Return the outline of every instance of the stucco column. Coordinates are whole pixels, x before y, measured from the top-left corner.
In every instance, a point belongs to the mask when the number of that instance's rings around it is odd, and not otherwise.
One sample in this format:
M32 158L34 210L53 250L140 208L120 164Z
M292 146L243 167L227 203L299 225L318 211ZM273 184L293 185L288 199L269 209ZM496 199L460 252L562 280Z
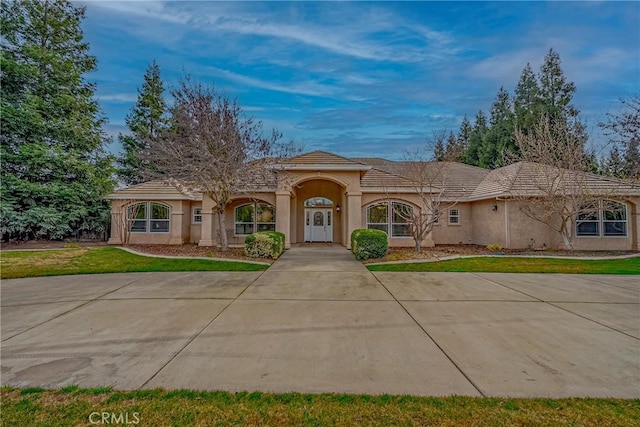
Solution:
M276 193L276 231L284 233L285 237L285 248L287 249L291 247L291 235L290 237L291 229L290 225L291 223L290 216L291 196L289 191L279 190Z
M640 201L638 202L630 202L631 208L630 217L628 221L628 233L630 233L631 239L631 249L635 251L640 249L639 233L640 227Z
M118 245L123 244L122 237L124 232L125 224L124 213L119 210L120 202L112 201L111 222L110 237L107 244L111 244Z
M214 224L215 216L213 212L214 203L212 199L204 195L203 194L202 210L201 237L198 244L200 246L214 246L216 241L214 233L215 229Z
M170 234L171 236L169 242L170 245L180 245L184 244L184 239L182 233L183 229L184 213L182 209L179 211L175 211L175 206L171 213L171 217L170 228L171 226Z
M352 232L356 229L364 228L362 221L362 192L348 192L347 195L347 240L346 245L349 250L350 248L350 240Z

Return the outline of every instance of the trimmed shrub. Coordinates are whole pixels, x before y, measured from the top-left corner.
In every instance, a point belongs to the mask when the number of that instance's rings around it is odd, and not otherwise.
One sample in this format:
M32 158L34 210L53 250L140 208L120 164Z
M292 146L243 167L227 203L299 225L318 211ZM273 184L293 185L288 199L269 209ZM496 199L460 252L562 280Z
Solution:
M261 232L253 233L245 238L245 254L250 257L261 258L269 258L276 259L281 255L284 250L285 235L283 233L274 231L263 231Z
M387 232L375 229L355 229L351 235L351 249L357 260L362 260L372 258L380 258L386 255L388 248Z
M503 249L501 245L493 243L486 246L486 249L490 251L491 252L498 252L502 250Z

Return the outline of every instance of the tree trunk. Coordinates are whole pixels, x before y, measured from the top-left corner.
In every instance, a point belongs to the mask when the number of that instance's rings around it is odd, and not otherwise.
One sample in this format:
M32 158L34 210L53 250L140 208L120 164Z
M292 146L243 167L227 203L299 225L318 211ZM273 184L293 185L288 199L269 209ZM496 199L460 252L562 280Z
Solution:
M565 230L561 233L562 237L565 251L566 250L574 250L573 245L571 241L571 238L568 233L567 230Z
M219 235L220 241L221 251L224 252L228 251L228 240L225 222L225 218L224 211L216 213L218 217Z
M415 239L415 251L416 253L420 253L421 251L421 241L418 237L418 239Z

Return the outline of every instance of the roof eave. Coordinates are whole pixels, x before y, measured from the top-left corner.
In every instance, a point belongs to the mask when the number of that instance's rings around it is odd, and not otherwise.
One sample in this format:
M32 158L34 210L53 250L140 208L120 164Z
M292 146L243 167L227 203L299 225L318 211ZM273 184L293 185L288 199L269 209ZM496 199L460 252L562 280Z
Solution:
M321 164L277 164L273 165L269 165L268 168L270 169L281 170L320 171L324 170L339 171L367 171L372 169L372 166L368 165L359 165Z

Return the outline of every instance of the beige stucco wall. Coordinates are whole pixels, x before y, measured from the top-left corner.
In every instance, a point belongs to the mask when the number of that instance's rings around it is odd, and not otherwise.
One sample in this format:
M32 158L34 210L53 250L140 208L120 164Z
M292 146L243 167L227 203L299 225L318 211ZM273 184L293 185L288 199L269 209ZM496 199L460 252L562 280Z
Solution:
M442 209L440 220L438 225L434 225L432 234L435 245L442 244L468 244L473 243L472 237L473 225L471 214L471 203L458 203L452 208L459 209L460 216L460 220L459 224L449 224L449 209Z
M491 244L498 244L506 248L508 243L506 239L507 235L505 227L505 218L508 213L505 207L506 202L503 200L485 200L470 203L470 212L472 224L472 228L471 239L473 244L485 246Z
M535 247L541 247L544 243L548 248L561 249L564 245L560 234L545 224L530 218L519 209L518 201L509 201L509 248L516 249L529 248L533 239ZM575 235L575 225L572 225L571 230L573 244L575 250L638 250L638 230L640 226L640 221L638 215L638 209L640 198L632 198L625 201L627 208L627 237L583 237Z
M561 244L561 238L558 233L548 226L527 216L521 211L519 202L512 200L508 200L503 203L507 213L508 223L508 235L506 239L507 243L504 246L511 249L525 249L533 246L540 249L544 245L549 248L558 248Z

